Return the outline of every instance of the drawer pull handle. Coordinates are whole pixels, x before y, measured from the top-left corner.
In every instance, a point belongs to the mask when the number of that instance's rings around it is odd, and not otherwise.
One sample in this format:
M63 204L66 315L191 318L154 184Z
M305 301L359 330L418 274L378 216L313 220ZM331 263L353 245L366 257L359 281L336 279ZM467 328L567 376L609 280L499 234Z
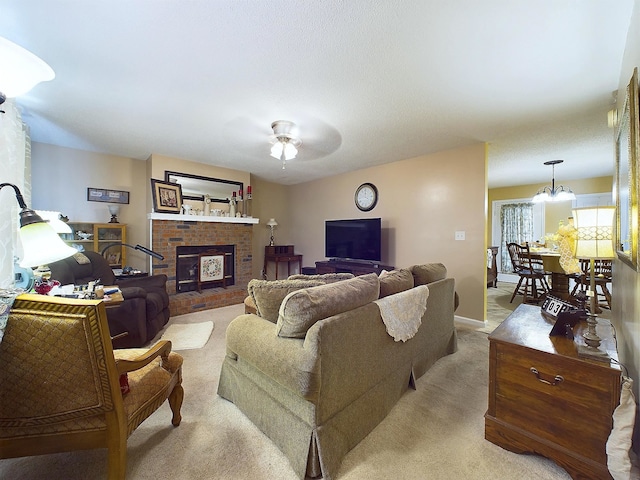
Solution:
M556 375L553 382L551 382L540 377L539 371L534 367L531 367L530 370L536 377L540 382L553 386L555 386L564 381L564 378L560 375Z

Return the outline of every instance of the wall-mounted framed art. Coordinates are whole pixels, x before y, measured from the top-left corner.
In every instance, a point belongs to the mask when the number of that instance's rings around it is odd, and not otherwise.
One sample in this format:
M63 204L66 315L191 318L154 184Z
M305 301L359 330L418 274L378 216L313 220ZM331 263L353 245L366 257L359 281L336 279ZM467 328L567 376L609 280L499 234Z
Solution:
M163 213L173 213L177 214L181 212L182 202L182 192L180 184L167 182L155 179L151 179L154 212Z
M129 204L129 192L127 191L112 190L108 189L103 189L88 187L87 190L87 200L90 201L103 202L110 203Z
M633 268L638 270L638 226L639 222L638 199L638 160L640 143L639 138L639 105L638 70L636 66L626 90L626 94L615 137L615 167L614 186L616 205L616 251L618 258Z

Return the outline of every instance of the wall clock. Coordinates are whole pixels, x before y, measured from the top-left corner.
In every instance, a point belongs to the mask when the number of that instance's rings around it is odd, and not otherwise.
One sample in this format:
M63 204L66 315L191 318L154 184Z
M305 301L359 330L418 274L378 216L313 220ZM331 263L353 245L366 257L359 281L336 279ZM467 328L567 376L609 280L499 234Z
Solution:
M355 196L355 202L357 207L362 211L369 211L373 209L376 205L378 200L378 191L375 185L371 183L364 183L356 189Z

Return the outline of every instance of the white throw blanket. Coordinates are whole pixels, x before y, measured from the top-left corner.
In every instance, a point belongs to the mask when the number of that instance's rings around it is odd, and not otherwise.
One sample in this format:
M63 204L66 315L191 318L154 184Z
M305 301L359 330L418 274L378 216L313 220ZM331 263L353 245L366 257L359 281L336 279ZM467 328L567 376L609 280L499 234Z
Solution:
M413 337L417 332L421 324L422 317L426 309L426 304L429 294L429 288L425 285L421 285L411 289L376 300L375 302L378 306L388 334L393 337L395 341L405 341Z

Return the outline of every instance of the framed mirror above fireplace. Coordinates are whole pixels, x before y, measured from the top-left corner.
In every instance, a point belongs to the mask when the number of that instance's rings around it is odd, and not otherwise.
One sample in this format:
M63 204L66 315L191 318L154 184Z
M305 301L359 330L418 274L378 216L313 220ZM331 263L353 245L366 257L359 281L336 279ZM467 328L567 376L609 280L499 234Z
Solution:
M182 193L183 199L204 201L204 196L208 194L212 202L225 203L229 203L229 198L233 196L233 192L237 192L240 190L244 190L242 182L234 181L172 171L165 171L165 181L180 184L182 188Z

